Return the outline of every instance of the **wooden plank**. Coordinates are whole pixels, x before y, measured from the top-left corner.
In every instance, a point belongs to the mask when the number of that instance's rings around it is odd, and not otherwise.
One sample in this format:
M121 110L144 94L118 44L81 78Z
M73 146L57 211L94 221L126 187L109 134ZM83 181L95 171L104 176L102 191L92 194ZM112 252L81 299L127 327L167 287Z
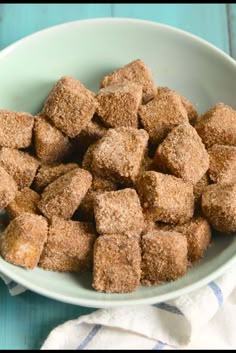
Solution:
M226 4L137 4L133 5L129 4L113 4L113 12L114 16L123 17L129 17L150 20L167 24L190 32L212 43L223 50L228 53L229 49L227 23Z
M230 50L232 57L236 59L236 4L227 4L228 25L229 38L230 44Z
M8 290L2 280L0 280L0 349L39 349L49 333L52 329L68 320L72 320L78 318L79 316L89 314L96 309L81 307L67 304L52 300L46 298L28 291L18 296L12 297L9 295Z
M96 17L107 17L111 16L111 4L0 4L0 49L1 49L21 38L34 32L38 31L47 27L59 24L65 22Z

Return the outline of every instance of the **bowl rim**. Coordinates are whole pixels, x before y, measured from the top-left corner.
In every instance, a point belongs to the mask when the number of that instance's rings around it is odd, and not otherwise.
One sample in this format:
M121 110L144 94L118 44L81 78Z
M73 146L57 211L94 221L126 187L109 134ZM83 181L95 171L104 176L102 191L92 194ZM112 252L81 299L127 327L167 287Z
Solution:
M46 297L63 302L87 307L100 308L116 307L130 305L146 305L177 298L183 294L187 294L207 284L221 275L235 263L236 263L236 254L235 254L218 268L209 274L198 280L174 291L175 292L166 293L146 298L118 300L106 301L99 299L84 299L79 297L75 298L63 294L59 294L54 291L52 292L46 288L42 288L36 284L32 284L26 279L22 279L20 275L12 273L11 269L1 268L1 263L0 266L1 273L20 284L26 288ZM45 33L60 30L64 28L81 24L112 23L112 22L121 23L121 24L125 22L140 25L146 25L154 27L152 28L166 29L174 33L177 33L194 41L210 49L227 61L236 68L236 61L231 56L208 41L184 30L158 22L140 19L125 17L103 17L101 18L93 18L71 21L51 26L33 33L22 38L4 48L0 52L0 59L14 50L24 42L32 40Z

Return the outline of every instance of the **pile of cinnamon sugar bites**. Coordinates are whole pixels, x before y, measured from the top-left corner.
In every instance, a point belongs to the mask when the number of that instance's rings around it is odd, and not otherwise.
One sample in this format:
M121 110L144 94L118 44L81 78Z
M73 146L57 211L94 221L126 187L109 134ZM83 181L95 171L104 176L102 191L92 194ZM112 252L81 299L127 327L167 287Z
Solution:
M202 258L211 241L211 228L223 233L232 233L236 231L236 111L222 102L217 104L201 116L186 98L166 87L156 87L150 69L140 60L136 60L104 77L100 84L100 90L96 95L74 78L65 76L55 83L40 113L36 116L26 113L0 110L0 209L6 209L10 222L0 237L0 254L7 261L31 270L37 266L47 270L65 272L93 271L93 288L98 291L122 293L135 291L139 285L149 286L179 279Z

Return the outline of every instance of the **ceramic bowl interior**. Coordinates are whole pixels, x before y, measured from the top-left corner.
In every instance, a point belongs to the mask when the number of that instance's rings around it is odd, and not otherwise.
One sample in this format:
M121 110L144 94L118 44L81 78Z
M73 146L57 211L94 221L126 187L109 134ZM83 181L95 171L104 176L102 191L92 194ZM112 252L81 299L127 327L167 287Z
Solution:
M71 75L78 79L90 89L94 91L98 90L99 82L105 74L138 58L142 59L152 70L156 84L172 88L185 96L194 103L200 114L218 102L223 102L236 108L235 94L236 90L236 66L235 61L218 49L206 42L185 32L160 24L140 20L120 19L112 19L108 18L73 22L53 27L30 36L10 46L0 53L0 109L9 109L34 113L39 112L46 97L55 81L64 75ZM91 307L107 307L123 305L151 304L170 299L191 291L209 282L224 272L236 260L236 237L229 235L220 235L214 234L214 242L207 252L203 260L194 267L182 278L174 282L158 286L148 287L141 287L133 293L127 294L105 294L94 291L91 286L91 274L63 274L45 271L38 268L32 271L11 265L0 258L0 271L19 283L36 292L49 297L66 302Z

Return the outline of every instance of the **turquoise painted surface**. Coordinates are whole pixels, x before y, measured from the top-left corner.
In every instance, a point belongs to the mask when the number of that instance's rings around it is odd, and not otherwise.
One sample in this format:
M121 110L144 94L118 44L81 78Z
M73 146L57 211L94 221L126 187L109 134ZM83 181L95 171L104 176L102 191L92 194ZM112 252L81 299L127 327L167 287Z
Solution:
M165 23L191 32L209 41L236 58L236 4L230 4L146 4L67 4L0 4L0 49L27 35L52 25L74 20L109 16L138 18ZM90 313L93 309L86 308L60 303L29 292L16 297L11 297L2 281L0 279L0 349L38 349L52 328L68 320Z

